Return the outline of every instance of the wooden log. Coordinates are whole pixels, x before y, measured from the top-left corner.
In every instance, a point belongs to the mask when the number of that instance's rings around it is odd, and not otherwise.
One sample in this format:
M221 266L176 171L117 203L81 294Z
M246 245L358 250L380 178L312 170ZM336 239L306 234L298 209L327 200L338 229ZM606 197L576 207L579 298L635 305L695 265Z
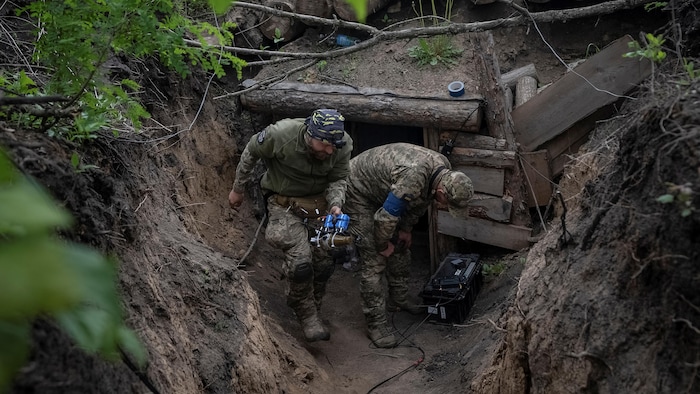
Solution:
M453 168L463 172L472 180L473 187L475 192L490 194L496 196L502 196L504 192L504 181L505 171L501 168L493 168L474 166L455 165Z
M525 76L534 78L539 81L539 78L534 64L531 63L524 66L510 71L501 75L501 81L503 86L513 89L515 89L517 83L520 78Z
M506 150L506 143L505 139L499 139L489 136L479 134L448 131L442 131L440 134L440 145L443 145L452 139L454 145L462 147L479 149L500 150Z
M575 123L602 107L618 100L620 96L632 90L651 73L651 62L647 59L622 57L630 50L628 44L633 41L629 35L617 40L575 68L575 73L568 73L539 94L513 110L512 116L518 141L521 145L521 151L533 151L543 144L565 131Z
M512 111L514 103L514 95L512 89L508 87L509 88L505 88L504 94L505 98L504 97L505 103L505 111L509 113Z
M454 218L446 211L438 211L438 231L442 234L450 235L464 239L513 250L518 250L530 246L529 242L532 230L528 227L501 223L474 217L463 219Z
M516 165L516 153L512 151L499 151L482 149L478 149L455 147L450 156L450 161L456 165L466 165L486 167L497 168L514 168Z
M332 0L333 9L335 13L339 18L347 21L358 22L358 19L353 8L348 4L346 0ZM367 0L367 10L368 16L373 14L383 8L387 6L395 0Z
M280 40L285 43L293 40L301 35L306 27L303 23L293 18L270 15L264 16L260 26L260 30L264 36L271 40ZM273 0L268 5L269 7L289 12L296 12L295 3L293 0Z
M537 81L534 77L524 76L518 79L516 87L515 94L515 106L516 108L523 104L533 97L537 94Z
M325 18L331 18L333 11L333 7L330 0L296 0L296 8L297 12L302 14L315 16Z
M485 110L485 122L490 136L501 139L506 139L508 145L508 149L515 150L515 141L512 129L513 124L509 114L506 110L504 89L501 83L501 76L497 56L495 52L495 46L493 37L491 32L473 34L474 49L476 54L473 64L476 73L479 77L479 92L486 100L487 104Z
M368 123L398 125L417 127L430 127L471 132L476 132L481 128L482 114L480 104L483 98L473 95L465 95L459 98L449 97L425 97L402 95L383 90L373 89L356 89L349 86L295 83L285 82L275 84L264 89L255 89L241 95L240 100L244 107L255 112L274 113L280 116L292 116L305 117L320 106L338 109L347 120ZM247 80L242 83L243 88L256 85L254 80Z
M470 217L477 217L500 222L510 222L512 203L513 199L509 196L501 196L501 197L483 194L475 193L469 203L468 208Z

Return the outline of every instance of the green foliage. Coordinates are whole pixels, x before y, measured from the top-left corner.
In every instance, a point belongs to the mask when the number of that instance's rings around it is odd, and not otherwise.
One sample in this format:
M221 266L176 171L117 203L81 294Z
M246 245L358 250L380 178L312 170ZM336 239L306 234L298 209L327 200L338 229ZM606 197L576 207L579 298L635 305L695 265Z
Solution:
M319 72L320 72L324 71L327 67L327 63L328 64L326 60L320 60L317 64L316 66Z
M420 66L430 65L433 66L440 64L450 67L458 64L457 59L464 50L457 48L452 44L451 37L442 35L426 39L422 38L418 38L418 45L408 49L409 56L416 59Z
M358 20L361 23L365 23L368 12L367 7L368 0L345 0L347 4L349 4L354 10Z
M645 11L649 12L655 9L660 9L665 7L669 4L666 2L651 2L644 5L644 7Z
M683 58L683 68L687 75L689 79L687 80L682 80L680 84L688 85L700 77L700 71L694 68L694 63L686 58Z
M284 39L285 38L281 37L281 31L279 28L275 28L274 32L273 43L277 44L278 43L284 41Z
M668 204L675 203L680 211L681 217L687 217L697 210L696 209L693 204L693 191L691 188L691 184L687 183L683 185L678 185L671 183L666 183L668 193L660 196L656 200L663 204Z
M72 220L69 214L58 208L48 195L18 172L4 153L0 150L0 262L0 328L0 391L7 387L13 376L26 360L30 343L31 322L39 316L52 316L80 347L91 352L97 352L109 359L116 360L120 358L120 348L134 357L139 364L144 364L146 357L145 351L134 333L125 326L116 287L117 266L115 262L86 247L61 241L54 233L55 229L68 227Z
M453 66L457 64L456 58L460 56L463 50L454 46L452 42L452 37L445 35L440 35L435 37L425 38L419 38L417 46L409 47L408 52L409 56L417 60L418 64L422 66L428 65L435 66L439 64L449 67ZM448 0L445 4L444 16L443 20L450 22L453 0ZM431 0L431 7L433 19L433 25L436 26L440 25L438 12L434 0ZM421 18L421 24L425 27L423 6L422 2L418 2L419 10L415 10L415 2L412 4L414 12Z
M506 265L502 262L499 262L494 264L490 264L486 263L482 265L482 271L483 275L488 276L494 276L492 277L499 276L506 269Z
M645 47L642 47L638 41L633 41L627 44L632 51L623 54L623 57L635 57L646 58L657 63L661 63L666 58L667 54L663 51L662 46L665 41L662 35L656 36L648 32L645 36L647 42Z
M17 13L27 12L37 23L35 48L32 59L35 63L48 69L49 79L37 85L25 73L5 74L0 79L0 87L11 95L25 96L58 95L70 98L78 109L70 108L70 112L77 113L84 123L72 123L72 117L56 116L53 121L38 124L24 114L4 113L25 128L35 128L46 125L53 126L49 133L75 141L91 140L97 131L110 128L115 135L118 127L138 130L149 115L136 96L141 87L135 81L128 79L117 81L110 79L109 68L102 67L107 59L117 57L142 59L156 55L162 64L186 78L194 68L212 72L218 77L225 76L225 66L236 71L238 78L242 78L242 68L245 62L229 53L217 49L210 41L222 46L233 42L232 23L223 23L220 28L205 22L196 22L183 16L170 0L115 0L111 1L34 1ZM198 42L199 46L186 43L187 36Z
M98 166L89 164L83 164L79 154L77 152L73 152L71 156L71 163L76 173L81 173L92 169L96 169L99 168Z

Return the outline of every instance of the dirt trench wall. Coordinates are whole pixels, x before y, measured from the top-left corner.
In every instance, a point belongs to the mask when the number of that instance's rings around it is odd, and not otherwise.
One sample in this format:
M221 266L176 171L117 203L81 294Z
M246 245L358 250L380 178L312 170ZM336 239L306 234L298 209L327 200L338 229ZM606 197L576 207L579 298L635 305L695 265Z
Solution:
M153 114L158 119L168 119L173 130L187 127L197 115L193 129L168 139L159 139L166 131L159 128L153 135L122 135L120 140L99 139L81 150L82 163L96 164L99 168L77 173L70 165L71 147L38 134L18 134L11 149L24 172L35 176L76 218L76 227L68 237L94 246L106 253L115 253L120 261L120 287L128 324L143 341L149 356L144 378L162 393L239 392L270 392L305 393L315 384L327 383L327 376L315 366L312 358L294 348L295 342L261 311L258 296L249 285L246 273L236 268L237 261L251 242L258 222L249 219L243 220L227 207L227 194L233 179L242 130L234 108L223 105L217 109L209 103L198 113L201 85L182 89L198 98L167 105L168 114ZM59 330L35 329L39 339L49 336L56 339L37 340L31 361L32 369L24 369L13 390L24 392L29 389L44 393L73 392L143 392L147 390L136 374L121 363L111 364L77 350ZM35 136L39 141L25 141L26 136Z
M676 92L672 83L657 75L654 97L646 97L617 117L603 129L599 129L577 161L579 166L568 172L561 186L569 207L565 226L574 241L562 249L558 238L563 235L562 221L556 222L548 236L531 249L519 283L517 296L509 312L506 338L489 371L473 384L474 391L481 393L551 393L555 392L602 393L672 393L697 391L700 383L696 369L700 358L700 294L699 237L700 215L697 211L683 218L677 204L662 204L655 199L669 191L664 183L700 185L700 139L697 134L700 112L691 104L699 98L697 88ZM695 194L692 201L696 208L700 200Z

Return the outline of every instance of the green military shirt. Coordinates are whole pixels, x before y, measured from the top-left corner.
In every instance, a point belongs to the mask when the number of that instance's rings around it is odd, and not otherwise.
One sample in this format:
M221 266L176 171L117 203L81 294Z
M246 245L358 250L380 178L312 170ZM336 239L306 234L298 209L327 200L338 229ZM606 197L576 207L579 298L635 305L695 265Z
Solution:
M328 158L322 161L315 158L309 153L310 149L305 142L304 135L307 129L303 117L293 119L284 119L269 126L252 137L244 149L236 171L236 177L233 187L234 192L243 193L246 185L250 180L253 169L258 160L263 160L266 170L261 180L261 187L265 190L287 196L301 197L323 193L332 184L331 192L325 196L329 205L342 207L345 200L346 180L349 173L349 163L353 145L351 137L345 132L343 139L347 143L343 148L338 149Z

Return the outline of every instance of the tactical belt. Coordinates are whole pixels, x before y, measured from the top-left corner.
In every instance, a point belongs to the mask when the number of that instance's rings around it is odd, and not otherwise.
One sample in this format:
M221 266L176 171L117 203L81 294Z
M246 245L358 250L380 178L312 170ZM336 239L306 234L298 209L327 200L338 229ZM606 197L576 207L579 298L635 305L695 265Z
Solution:
M284 196L277 193L274 197L277 204L283 207L287 207L296 215L302 218L315 218L326 215L328 205L324 195L322 194L300 197Z

